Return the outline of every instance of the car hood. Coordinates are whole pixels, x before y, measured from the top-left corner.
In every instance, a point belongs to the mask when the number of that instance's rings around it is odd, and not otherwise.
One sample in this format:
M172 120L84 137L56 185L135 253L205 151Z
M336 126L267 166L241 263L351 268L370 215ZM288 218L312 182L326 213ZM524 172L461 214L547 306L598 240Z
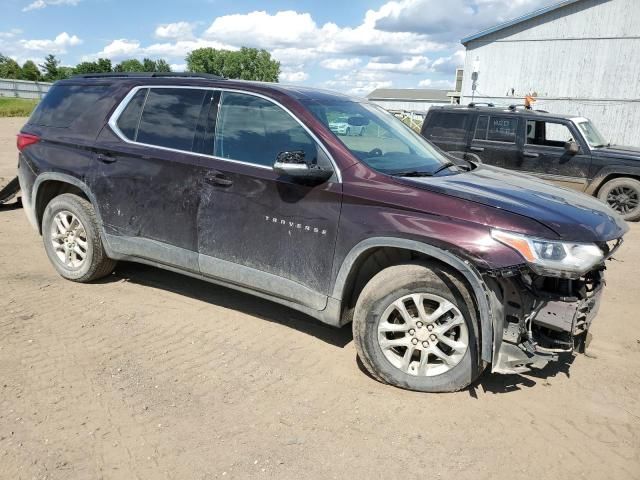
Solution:
M628 231L628 226L617 213L598 200L585 194L547 184L533 177L486 165L479 165L476 169L458 174L416 178L396 177L399 181L424 189L471 201L527 217L537 221L554 231L561 239L584 242L606 241L618 238Z
M625 146L617 145L611 145L607 147L603 147L592 149L595 156L615 157L628 159L630 158L640 160L640 148L636 147Z

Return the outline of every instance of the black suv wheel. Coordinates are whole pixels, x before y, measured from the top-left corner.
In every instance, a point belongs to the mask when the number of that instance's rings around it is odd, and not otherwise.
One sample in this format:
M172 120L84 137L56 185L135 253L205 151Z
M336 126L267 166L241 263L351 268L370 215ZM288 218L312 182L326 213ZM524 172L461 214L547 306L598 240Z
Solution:
M622 216L625 221L635 221L640 219L640 181L630 178L623 177L611 180L604 184L600 189L598 193L598 198L607 204Z
M87 282L101 278L111 273L115 266L116 262L108 258L104 250L99 233L95 211L90 202L74 194L63 194L53 199L47 206L43 215L42 228L42 234L46 252L51 262L60 275L66 279L78 282Z
M354 340L360 359L369 372L380 381L411 390L430 392L457 391L469 385L481 372L478 350L478 328L474 304L467 288L457 274L435 263L413 263L389 267L373 277L363 290L356 305L353 326Z

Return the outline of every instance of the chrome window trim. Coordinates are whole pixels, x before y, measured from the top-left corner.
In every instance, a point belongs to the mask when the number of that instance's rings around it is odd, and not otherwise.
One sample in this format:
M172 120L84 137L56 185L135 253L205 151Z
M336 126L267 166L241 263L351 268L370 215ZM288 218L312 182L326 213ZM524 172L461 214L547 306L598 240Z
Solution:
M298 123L312 138L327 156L333 166L337 181L337 183L342 183L342 179L341 172L332 156L326 147L308 127L286 107L277 101L267 96L258 93L232 88L176 85L140 85L131 89L114 111L109 119L108 124L114 133L125 143L159 149L167 151L185 154L212 159L269 170L274 170L271 166L263 165L190 151L176 149L134 141L129 139L122 133L117 124L119 118L132 99L139 90L146 89L181 89L204 90L245 94L261 98L270 102L282 109ZM220 95L219 102L223 95ZM219 103L217 113L219 113ZM141 110L141 119L143 111Z

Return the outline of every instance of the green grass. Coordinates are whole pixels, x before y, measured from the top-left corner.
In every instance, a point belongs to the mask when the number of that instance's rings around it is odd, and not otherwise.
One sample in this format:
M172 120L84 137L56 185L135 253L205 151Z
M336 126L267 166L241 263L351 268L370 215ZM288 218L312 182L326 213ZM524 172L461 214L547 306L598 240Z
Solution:
M26 117L31 115L31 113L37 104L38 100L23 99L17 98L0 97L0 117Z

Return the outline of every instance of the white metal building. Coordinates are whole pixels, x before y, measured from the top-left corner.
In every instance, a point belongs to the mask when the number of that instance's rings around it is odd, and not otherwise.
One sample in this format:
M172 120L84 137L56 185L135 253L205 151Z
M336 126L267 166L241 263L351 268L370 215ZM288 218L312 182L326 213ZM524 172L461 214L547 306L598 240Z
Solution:
M478 102L492 102L498 105L523 104L525 95L532 92L538 96L533 108L590 118L605 137L613 143L640 146L640 0L566 0L559 3L470 36L461 40L466 49L462 95L462 103L470 103L472 96L472 72L477 71L478 77L474 99Z
M439 106L449 104L451 101L447 94L447 90L427 89L399 89L379 88L367 95L367 99L372 102L391 112L402 112L425 113L433 106Z

